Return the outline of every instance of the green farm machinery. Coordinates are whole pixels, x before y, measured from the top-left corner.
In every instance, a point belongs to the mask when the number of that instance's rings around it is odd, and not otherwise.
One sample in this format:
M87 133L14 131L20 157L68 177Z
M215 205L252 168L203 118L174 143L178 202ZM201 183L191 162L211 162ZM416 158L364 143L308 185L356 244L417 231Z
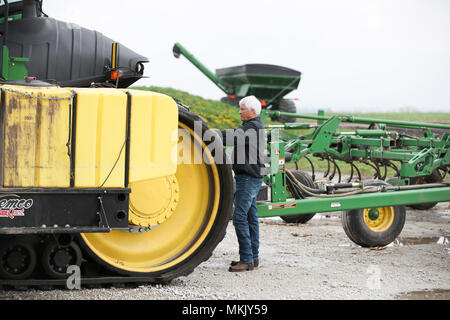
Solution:
M342 211L342 223L346 233L352 241L361 246L384 246L392 242L400 233L405 222L405 206L411 206L417 209L429 209L439 202L450 201L450 183L444 181L450 165L450 125L361 118L350 116L325 116L322 111L317 115L288 114L277 111L263 110L261 117L280 116L311 120L303 123L295 122L279 125L270 125L266 127L267 149L271 160L267 166L270 171L265 177L265 187L260 190L258 205L258 214L260 218L280 216L285 222L304 223L310 220L315 213ZM363 164L372 168L374 173L372 178L365 181L358 164ZM326 161L327 168L320 179L316 177L317 173L315 166L321 161ZM305 135L295 135L292 139L286 138L286 131L308 129ZM296 164L302 159L306 159L311 167L301 172ZM357 129L338 127L345 122L359 124ZM410 131L423 131L423 137L411 136ZM341 169L342 165L346 166L347 174ZM432 131L436 129L440 132L439 136ZM367 128L360 127L367 124Z
M265 64L248 64L244 65L218 69L215 74L205 66L186 49L181 44L176 43L173 48L173 54L177 59L181 54L185 57L225 93L227 96L221 99L222 102L229 104L233 106L238 106L239 100L246 96L253 95L260 99L262 106L270 110L276 110L281 112L296 113L296 107L295 102L291 99L286 99L285 96L291 92L297 89L301 78L301 73L295 70L280 66ZM289 121L290 117L273 115L272 119L276 121L283 122Z
M260 218L279 217L289 223L306 223L317 213L342 211L342 223L345 231L351 240L361 246L384 246L393 241L400 233L405 222L406 206L423 210L430 209L439 202L450 201L450 184L444 181L450 165L450 125L363 118L337 115L327 116L320 110L318 115L297 114L294 102L283 97L298 87L302 73L291 69L272 65L252 64L220 69L213 73L180 44L176 42L172 52L177 59L182 54L224 92L227 96L220 101L237 106L240 98L254 94L261 102L263 107L261 119L269 118L283 124L266 126L268 162L265 183L258 194L258 214ZM374 170L370 179L359 169L360 165ZM305 160L311 168L299 170L299 160ZM316 166L326 162L325 169L317 170ZM307 131L307 134L292 134L293 131ZM324 171L321 178L317 178L317 171ZM304 119L310 122L300 123L296 119Z
M450 201L450 184L444 181L450 165L450 125L364 118L337 115L327 116L320 110L318 115L297 114L294 102L283 97L299 87L301 72L279 66L252 64L220 69L213 73L180 44L176 43L173 48L173 53L176 58L183 55L222 90L228 96L220 100L236 107L240 98L253 94L260 99L263 107L261 119L269 118L283 124L266 126L267 150L270 160L266 167L265 183L258 196L258 214L260 218L279 217L289 223L306 223L317 213L342 211L342 223L346 233L352 241L361 246L384 246L392 242L400 233L405 222L406 206L422 210L430 209L439 202ZM361 165L374 171L370 178L360 170ZM299 171L299 160L305 160L309 167ZM325 168L317 170L316 166L326 162ZM322 177L318 178L317 171L323 171ZM296 119L303 119L309 122L299 123ZM304 134L294 134L295 130Z

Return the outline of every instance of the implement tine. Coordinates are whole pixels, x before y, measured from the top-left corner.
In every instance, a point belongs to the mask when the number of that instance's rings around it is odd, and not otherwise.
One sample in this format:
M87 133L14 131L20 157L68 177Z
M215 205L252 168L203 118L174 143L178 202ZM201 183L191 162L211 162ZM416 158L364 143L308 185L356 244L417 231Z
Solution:
M393 162L389 161L388 160L387 165L392 168L396 171L396 176L400 177L400 170L398 168Z
M386 161L384 164L383 162L384 168L384 173L382 177L380 178L383 180L385 180L387 176L387 166Z
M379 172L375 166L373 165L368 161L359 161L371 167L375 170L375 174L373 178L376 179L380 176L379 173Z
M360 171L357 166L352 163L354 162L350 162L351 166L354 167L357 172L359 181L362 181L362 177Z
M338 183L341 183L341 172L340 168L336 162L334 162L336 166L338 173Z
M351 171L349 179L348 178L346 182L349 183L350 183L353 177L354 171L353 164L352 166L351 162L346 162L351 165Z
M376 173L378 177L378 179L379 179L383 180L381 176L381 174L379 166L377 162L376 161L372 161L372 162L374 165L376 169Z
M314 166L312 162L309 158L305 156L304 158L310 163L312 172L312 180L315 181L315 170Z
M335 160L329 159L333 164L333 170L332 174L328 177L328 180L331 181L333 180L336 172L336 163L333 161Z
M327 162L327 171L325 172L323 177L325 177L323 178L327 177L330 171L330 162L328 158L326 158ZM324 159L323 157L322 159Z

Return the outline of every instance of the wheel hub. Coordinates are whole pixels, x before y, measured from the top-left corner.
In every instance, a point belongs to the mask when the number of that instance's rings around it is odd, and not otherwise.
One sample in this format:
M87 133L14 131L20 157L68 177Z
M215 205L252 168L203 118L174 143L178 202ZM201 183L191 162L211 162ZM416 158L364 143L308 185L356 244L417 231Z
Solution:
M73 257L71 256L68 248L62 248L58 250L54 253L53 260L55 266L60 268L68 266L68 265Z
M374 221L378 219L380 219L380 213L377 208L373 208L369 210L368 215L368 216L370 220Z
M141 181L131 184L130 205L129 221L132 225L144 227L153 227L161 224L165 221L175 212L179 199L179 184L174 174L169 176L160 178Z
M24 266L26 257L20 252L18 251L12 251L6 258L6 264L9 268L14 269L24 268L22 267Z
M394 207L385 207L381 208L376 208L364 209L364 220L366 224L372 231L377 232L382 232L387 230L392 225L394 218Z

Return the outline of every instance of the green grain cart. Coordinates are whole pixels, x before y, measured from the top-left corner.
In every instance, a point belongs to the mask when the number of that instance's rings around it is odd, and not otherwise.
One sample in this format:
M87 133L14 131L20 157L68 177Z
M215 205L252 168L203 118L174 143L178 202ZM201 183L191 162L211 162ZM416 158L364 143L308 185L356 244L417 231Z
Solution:
M297 89L301 78L301 72L284 67L266 64L250 64L218 69L213 73L180 44L176 43L173 48L173 53L176 58L183 55L225 93L227 96L221 99L222 102L238 107L239 100L246 96L253 95L260 99L263 106L270 110L277 110L281 112L296 113L296 109L295 102L291 99L285 99L284 97L291 92ZM273 116L272 120L283 122L287 122L292 118L280 116Z

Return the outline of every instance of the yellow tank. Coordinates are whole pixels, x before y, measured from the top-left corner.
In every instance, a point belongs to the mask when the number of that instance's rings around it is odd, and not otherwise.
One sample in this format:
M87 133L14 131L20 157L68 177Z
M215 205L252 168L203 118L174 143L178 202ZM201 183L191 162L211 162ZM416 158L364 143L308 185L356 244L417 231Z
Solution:
M2 147L3 175L2 183L4 187L70 187L70 160L66 146L69 136L69 116L72 94L70 90L53 87L36 87L8 86L3 86L5 103L1 115L3 122L3 143ZM45 100L50 97L57 99L66 98L62 100Z
M177 105L170 97L156 93L133 90L99 89L76 89L53 87L1 86L5 93L5 111L2 117L4 125L4 142L2 148L4 168L3 187L70 187L71 169L70 153L74 151L74 187L84 188L95 187L125 187L125 152L127 125L127 105L130 98L130 148L129 183L151 179L175 174L177 165L172 156L177 146L178 112ZM76 126L75 135L72 136L72 117ZM71 150L71 139L75 139L75 150ZM76 110L73 109L76 95Z

